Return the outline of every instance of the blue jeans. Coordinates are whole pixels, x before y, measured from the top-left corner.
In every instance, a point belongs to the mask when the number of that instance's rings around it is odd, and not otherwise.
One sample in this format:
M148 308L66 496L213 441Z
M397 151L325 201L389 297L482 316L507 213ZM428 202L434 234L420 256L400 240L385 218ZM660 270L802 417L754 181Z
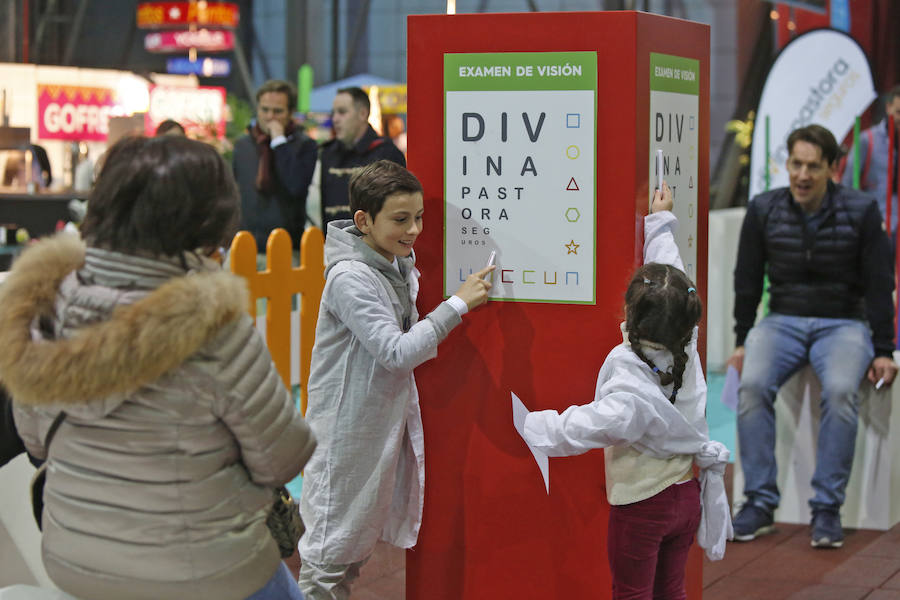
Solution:
M816 466L811 484L815 495L809 502L812 509L838 509L843 503L853 461L858 419L858 387L875 355L867 323L861 320L790 316L772 313L749 331L745 344L745 355L741 379L737 420L741 463L745 479L744 493L748 502L773 513L780 499L776 481L774 400L778 389L797 371L807 363L811 364L822 385L820 426L817 441Z
M291 572L283 562L280 562L278 568L275 573L263 587L245 599L247 600L304 600L304 597Z

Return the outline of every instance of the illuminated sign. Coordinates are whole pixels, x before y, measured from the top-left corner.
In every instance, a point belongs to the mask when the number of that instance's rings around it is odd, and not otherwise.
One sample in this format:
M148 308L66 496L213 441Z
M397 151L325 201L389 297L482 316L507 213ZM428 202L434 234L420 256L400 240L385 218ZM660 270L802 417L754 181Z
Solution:
M184 52L192 48L206 52L215 52L231 50L234 46L234 34L230 31L201 29L193 31L186 30L182 31L163 31L150 33L145 36L144 46L148 52L157 53Z
M112 89L67 85L37 84L38 104L38 137L42 139L107 141L110 114L115 104L115 93Z
M148 2L138 4L137 15L137 27L142 28L153 28L195 25L235 28L239 22L239 10L237 4L225 2Z
M230 74L231 66L230 60L223 58L205 58L192 61L188 58L183 57L167 59L166 63L167 73L186 75L192 74L204 77L225 77Z
M145 117L145 131L151 136L162 120L171 119L179 122L191 136L203 139L214 137L223 138L225 133L225 118L226 96L225 89L221 87L203 86L195 88L188 88L161 86L151 86L150 91L150 100L149 109Z

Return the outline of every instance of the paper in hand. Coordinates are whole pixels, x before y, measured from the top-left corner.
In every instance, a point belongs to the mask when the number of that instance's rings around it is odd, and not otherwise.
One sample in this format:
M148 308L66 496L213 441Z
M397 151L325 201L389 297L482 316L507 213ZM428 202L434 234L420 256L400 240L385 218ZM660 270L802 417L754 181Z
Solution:
M546 491L549 495L549 460L548 456L539 450L529 445L524 436L525 419L529 411L515 393L511 392L513 420L515 429L525 442L532 454L538 466L544 482Z
M733 366L729 365L726 372L725 382L722 390L721 401L725 406L736 412L738 407L738 391L740 380L740 376L737 370Z

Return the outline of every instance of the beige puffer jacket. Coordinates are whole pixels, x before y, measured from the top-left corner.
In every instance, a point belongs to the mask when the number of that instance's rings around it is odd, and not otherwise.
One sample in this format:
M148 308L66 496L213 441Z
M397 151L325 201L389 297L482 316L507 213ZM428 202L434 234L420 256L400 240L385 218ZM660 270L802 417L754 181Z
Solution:
M82 599L244 598L261 588L274 573L281 557L265 523L273 488L293 478L310 458L316 443L274 368L265 344L244 312L248 299L244 282L206 259L187 253L183 259L155 259L86 248L76 237L62 236L37 243L20 257L0 291L0 379L13 396L17 427L31 454L45 457L44 438L51 421L61 409L68 414L50 444L43 524L43 559L49 575L61 589Z

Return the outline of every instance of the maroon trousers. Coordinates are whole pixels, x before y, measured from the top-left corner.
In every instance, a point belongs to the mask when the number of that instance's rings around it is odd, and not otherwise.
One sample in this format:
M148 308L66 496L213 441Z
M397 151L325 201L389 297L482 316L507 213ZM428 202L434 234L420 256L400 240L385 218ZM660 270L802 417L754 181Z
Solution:
M700 483L694 479L685 483L673 484L653 497L627 505L612 505L610 509L607 546L613 582L613 600L684 600L686 596L685 585L686 563L700 520Z

